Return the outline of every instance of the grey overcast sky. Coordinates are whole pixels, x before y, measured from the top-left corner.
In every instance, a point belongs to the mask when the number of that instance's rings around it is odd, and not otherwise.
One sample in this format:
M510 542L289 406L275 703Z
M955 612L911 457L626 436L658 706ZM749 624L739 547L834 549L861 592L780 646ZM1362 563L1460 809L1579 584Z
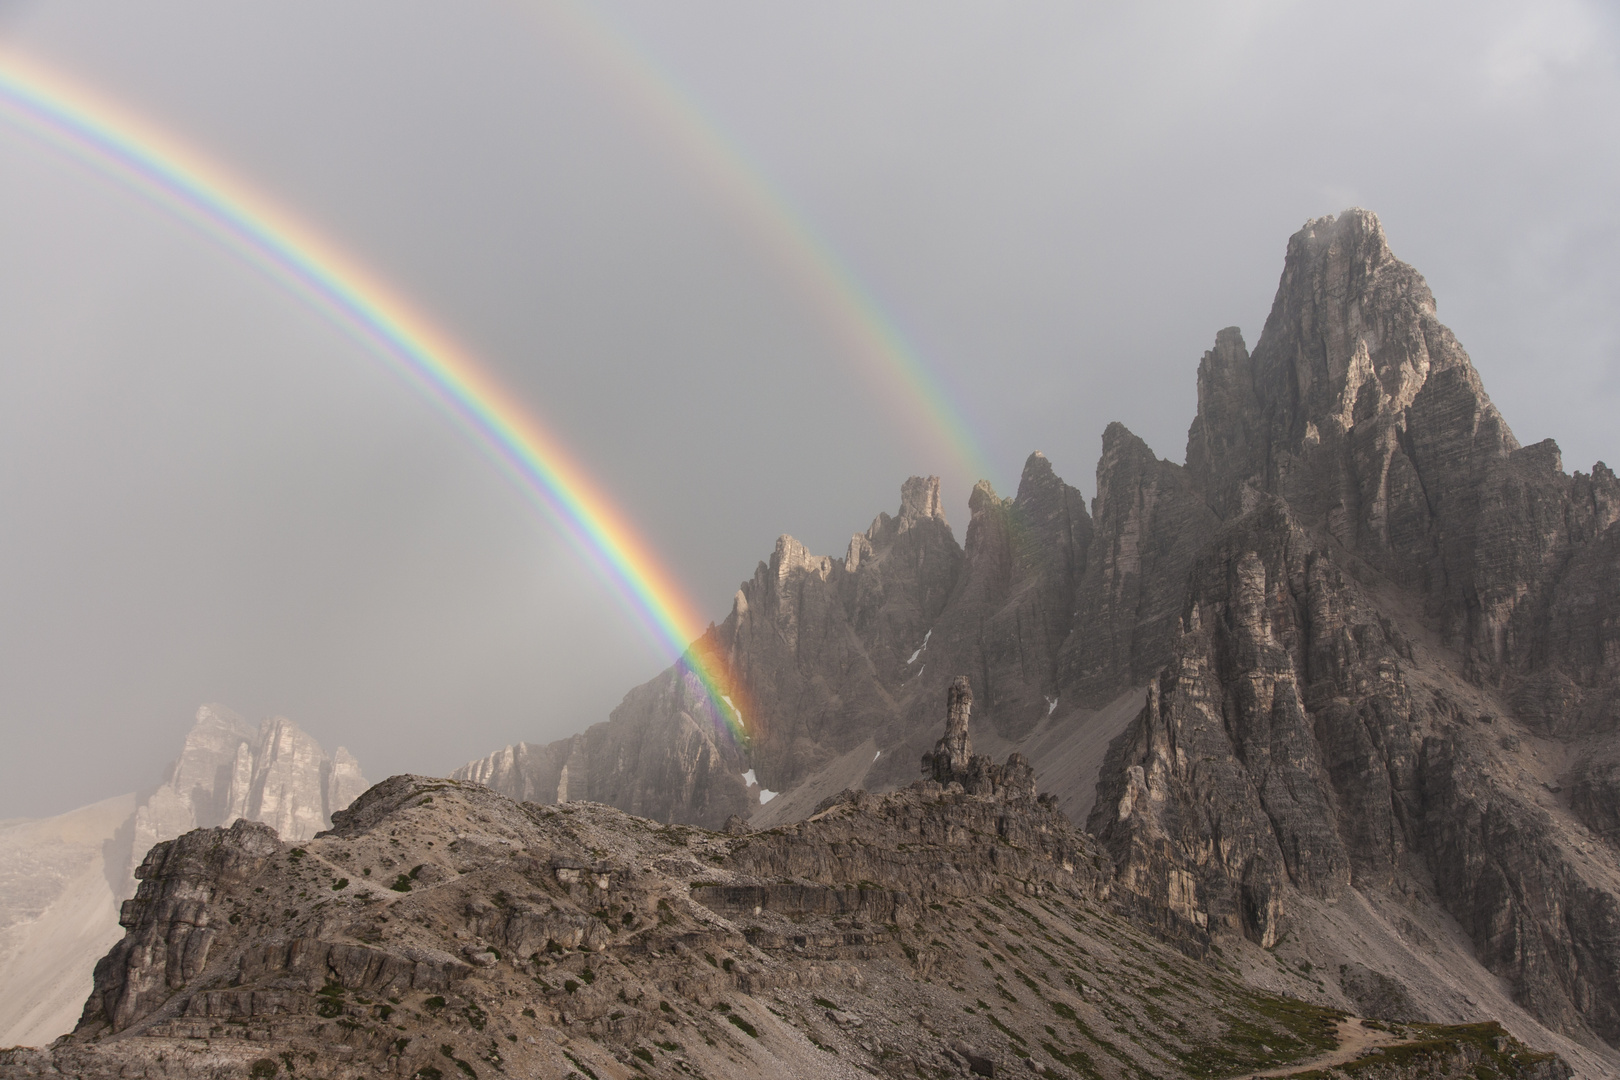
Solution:
M858 276L952 396L1004 495L1034 448L1090 495L1102 428L1115 418L1181 461L1199 357L1221 327L1238 324L1252 346L1270 304L1287 237L1307 219L1361 204L1380 213L1396 253L1420 269L1521 441L1558 438L1569 470L1620 457L1620 76L1614 8L1581 2L1079 4L713 0L590 4L289 0L273 3L55 1L0 5L0 43L66 73L184 139L314 224L466 343L618 501L714 620L782 531L837 555L914 473L940 473L959 537L973 479L939 440L919 436L917 399L864 375L839 327L755 210L731 163L743 159ZM330 748L347 744L372 780L400 771L442 772L515 739L549 740L592 724L669 659L532 504L433 404L302 300L186 222L6 121L0 124L0 816L42 815L157 782L200 702L292 717ZM672 119L685 99L736 156L714 153Z

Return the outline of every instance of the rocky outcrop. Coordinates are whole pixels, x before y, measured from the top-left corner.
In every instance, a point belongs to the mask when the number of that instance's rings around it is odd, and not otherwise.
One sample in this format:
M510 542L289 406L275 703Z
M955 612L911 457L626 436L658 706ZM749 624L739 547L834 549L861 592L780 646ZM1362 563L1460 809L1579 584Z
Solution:
M1031 800L1037 797L1033 769L1021 753L1012 753L1004 765L996 765L990 757L973 754L969 725L973 698L969 677L959 675L949 688L946 733L931 751L922 756L922 768L924 777L945 788L1002 800Z
M124 902L119 922L129 932L96 966L94 987L79 1027L120 1031L144 1017L204 971L213 942L232 921L233 913L225 898L255 877L282 847L272 827L239 817L229 829L197 830L154 846L135 873L141 884L134 898Z

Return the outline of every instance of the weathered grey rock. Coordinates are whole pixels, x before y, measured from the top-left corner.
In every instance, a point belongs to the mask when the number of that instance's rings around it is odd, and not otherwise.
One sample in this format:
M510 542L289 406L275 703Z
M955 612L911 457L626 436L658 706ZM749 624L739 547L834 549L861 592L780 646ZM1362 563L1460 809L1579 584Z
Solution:
M922 756L922 771L926 779L945 787L953 785L969 794L1007 800L1031 800L1037 796L1033 769L1021 754L1014 752L1004 765L997 766L991 758L973 753L969 725L973 699L970 681L967 676L957 676L948 690L946 731L933 750Z
M253 879L282 847L272 827L240 818L229 830L196 830L154 846L135 873L142 883L134 898L124 902L120 923L130 932L96 965L95 986L80 1022L80 1028L123 1030L144 1017L204 971L212 944L229 923L231 911L221 902L226 894Z
M285 718L268 720L256 731L223 705L204 705L163 782L141 799L131 795L121 821L109 817L87 834L78 811L55 820L70 833L82 859L99 865L92 876L63 874L53 865L69 852L46 821L33 830L8 830L11 839L20 839L30 831L40 834L45 851L33 852L26 843L8 853L9 873L0 874L0 999L12 1005L0 1011L0 1040L47 1042L70 1029L80 1014L95 963L118 932L119 904L136 891L135 872L153 846L202 826L227 825L239 818L264 821L292 840L306 840L326 826L330 813L351 803L367 786L355 759L341 746L329 760L314 740ZM8 948L13 939L24 947Z
M1359 211L1311 223L1292 240L1278 298L1252 357L1234 330L1223 331L1200 367L1200 410L1189 434L1188 473L1226 522L1198 562L1186 590L1174 653L1140 719L1113 746L1089 825L1110 845L1123 888L1187 940L1230 927L1267 946L1281 940L1305 896L1333 900L1351 887L1397 898L1435 897L1469 932L1482 963L1507 979L1517 1000L1554 1029L1590 1042L1620 1043L1620 906L1614 849L1584 843L1576 817L1601 835L1608 830L1615 723L1600 688L1613 685L1616 665L1600 663L1616 573L1612 475L1601 464L1590 477L1563 475L1553 445L1519 448L1455 338L1435 319L1433 299L1418 273L1393 258L1373 215ZM1567 812L1542 800L1563 781L1526 772L1527 734L1585 738Z

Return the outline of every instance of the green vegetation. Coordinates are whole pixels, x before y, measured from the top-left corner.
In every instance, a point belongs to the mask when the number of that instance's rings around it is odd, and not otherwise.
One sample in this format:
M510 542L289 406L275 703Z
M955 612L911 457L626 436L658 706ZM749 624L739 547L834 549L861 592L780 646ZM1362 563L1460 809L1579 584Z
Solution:
M339 984L329 980L317 994L316 1012L318 1016L328 1019L339 1017L343 1012L343 999L345 995L345 989Z
M1227 1027L1217 1041L1192 1048L1184 1057L1182 1063L1189 1075L1196 1077L1216 1077L1296 1061L1331 1050L1338 1045L1337 1030L1344 1013L1303 1002L1264 994L1245 994L1240 1004L1255 1018L1246 1019L1224 1013L1221 1017Z
M1090 1055L1082 1051L1064 1052L1049 1042L1043 1041L1041 1045L1043 1050L1055 1060L1073 1070L1081 1076L1093 1080L1102 1080L1102 1074L1098 1072ZM1046 1075L1051 1076L1058 1075L1048 1070Z
M730 1023L737 1027L751 1038L758 1038L758 1033L756 1028L746 1020L734 1013L729 1013L726 1018Z

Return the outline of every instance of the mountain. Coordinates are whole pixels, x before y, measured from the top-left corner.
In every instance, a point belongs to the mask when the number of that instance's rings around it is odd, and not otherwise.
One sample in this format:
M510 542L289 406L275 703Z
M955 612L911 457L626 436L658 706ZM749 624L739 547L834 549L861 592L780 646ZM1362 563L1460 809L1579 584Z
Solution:
M120 938L119 905L136 892L134 872L153 846L198 828L225 825L239 818L267 823L290 841L307 840L329 824L331 813L348 806L367 786L355 759L341 746L330 759L315 740L285 718L268 719L256 730L223 705L203 705L163 783L142 797L126 795L48 819L0 822L0 1045L45 1043L72 1029L90 989L93 964Z
M194 831L154 847L140 867L141 890L123 911L127 934L99 965L79 1027L48 1050L0 1050L0 1078L161 1076L167 1078L390 1075L424 1080L512 1075L574 1078L681 1077L1041 1076L1102 1078L1349 1074L1393 1080L1566 1080L1574 1074L1560 1056L1532 1049L1494 1022L1457 1026L1373 1022L1245 983L1239 965L1261 968L1291 987L1311 980L1248 942L1222 960L1192 958L1110 904L1115 878L1107 853L1036 790L1030 764L1014 754L1002 765L973 751L970 683L963 677L949 687L947 731L923 761L923 778L886 797L844 791L804 821L755 832L735 821L724 834L662 824L597 803L517 804L478 784L399 775L368 791L316 838L294 846L257 822Z
M750 740L739 745L693 716L696 687L676 667L631 692L608 720L557 744L511 747L457 772L521 799L599 801L661 820L716 827L733 814L763 828L798 819L840 788L898 789L933 738L935 705L957 675L970 674L987 749L1025 754L1043 787L1110 852L1118 898L1193 952L1246 942L1323 975L1316 1000L1393 1019L1437 1022L1524 1012L1530 1041L1571 1040L1586 1048L1593 1076L1620 1071L1620 499L1620 482L1604 464L1568 475L1553 442L1519 445L1417 271L1396 258L1375 215L1354 210L1310 222L1289 241L1277 294L1252 353L1236 327L1220 331L1197 368L1198 402L1183 465L1164 460L1118 423L1106 429L1091 507L1035 453L1010 500L979 483L961 545L942 514L937 480L908 479L897 516L883 514L838 557L816 556L784 536L699 647L726 660L749 705Z

